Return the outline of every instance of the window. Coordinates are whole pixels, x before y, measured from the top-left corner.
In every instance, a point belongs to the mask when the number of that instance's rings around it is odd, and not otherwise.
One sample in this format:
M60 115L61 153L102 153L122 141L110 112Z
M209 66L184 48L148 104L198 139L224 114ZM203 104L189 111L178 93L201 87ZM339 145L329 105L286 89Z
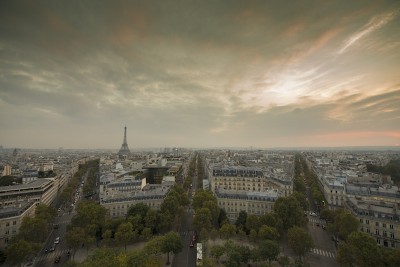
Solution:
M392 224L390 224L390 229L394 229L394 228Z
M383 223L382 225L385 229L386 227L386 223Z
M16 225L16 221L13 221L13 225Z
M377 235L381 234L379 233L379 229L376 229L376 235Z
M369 220L366 220L366 224L369 224Z
M394 238L394 233L390 233L390 236L393 240Z
M378 227L379 226L379 222L376 222L376 226Z

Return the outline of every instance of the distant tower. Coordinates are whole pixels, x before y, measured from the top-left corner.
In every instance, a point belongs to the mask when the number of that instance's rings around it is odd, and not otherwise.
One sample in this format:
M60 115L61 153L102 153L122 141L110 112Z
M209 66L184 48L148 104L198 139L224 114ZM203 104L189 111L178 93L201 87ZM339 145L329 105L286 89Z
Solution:
M123 143L120 149L118 155L119 153L119 157L124 157L122 156L126 155L130 154L130 151L128 147L126 133L127 128L125 125L124 130L124 136Z

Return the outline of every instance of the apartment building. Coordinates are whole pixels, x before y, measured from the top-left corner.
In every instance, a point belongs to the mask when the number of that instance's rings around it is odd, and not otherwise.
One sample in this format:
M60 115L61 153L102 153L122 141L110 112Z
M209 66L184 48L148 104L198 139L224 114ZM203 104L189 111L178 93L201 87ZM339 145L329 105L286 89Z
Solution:
M19 230L22 220L25 216L34 216L35 209L37 204L33 201L19 201L14 203L14 205L3 208L0 209L0 248L5 248L8 246L9 242L14 236L18 234Z
M133 191L127 192L116 190L109 190L106 194L102 194L101 197L100 204L107 209L108 213L111 217L118 217L126 215L130 207L135 205L139 203L143 203L154 209L160 209L161 205L171 188L174 184L174 182L164 182L161 184L146 184L140 189Z
M376 239L377 244L385 247L396 248L400 248L400 205L399 203L363 198L359 197L348 197L346 201L346 208L348 209L357 217L360 222L360 231L366 232Z
M218 204L220 208L224 209L230 222L234 223L237 219L239 215L240 211L246 211L247 214L264 215L264 214L272 212L274 204L278 197L278 189L272 189L262 192L252 192L240 190L240 191L220 189L216 188L214 192L217 199Z

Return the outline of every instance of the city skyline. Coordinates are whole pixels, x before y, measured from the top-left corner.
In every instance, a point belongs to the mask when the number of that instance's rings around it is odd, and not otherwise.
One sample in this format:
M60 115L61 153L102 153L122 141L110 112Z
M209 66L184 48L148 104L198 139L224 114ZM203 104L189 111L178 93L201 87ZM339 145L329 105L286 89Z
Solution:
M229 2L197 1L171 1L161 2L145 1L93 1L61 2L1 1L0 7L0 145L10 148L92 148L119 149L122 143L123 127L127 127L127 141L131 149L147 147L252 147L256 148L297 147L400 146L400 17L400 4L395 1L335 1L324 3L317 1L299 1L283 4L278 1Z

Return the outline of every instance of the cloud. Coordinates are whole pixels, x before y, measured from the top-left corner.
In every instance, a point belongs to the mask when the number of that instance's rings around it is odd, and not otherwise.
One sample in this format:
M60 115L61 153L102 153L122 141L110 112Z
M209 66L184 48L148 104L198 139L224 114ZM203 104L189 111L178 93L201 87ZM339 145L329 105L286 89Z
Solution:
M362 39L366 37L368 35L378 30L394 19L398 14L399 13L399 9L397 9L397 10L378 15L371 18L369 22L361 29L348 38L344 43L337 53L340 54L344 53L347 49L354 45Z
M398 85L399 53L395 48L399 38L395 22L398 17L388 0L366 6L364 2L353 1L344 5L335 2L323 4L311 0L282 5L279 1L234 1L230 3L201 1L195 2L169 1L155 4L151 1L116 1L50 2L45 5L32 2L2 1L0 7L0 137L4 146L67 147L98 147L119 148L123 126L128 125L128 141L131 147L180 145L185 146L300 146L313 143L313 136L328 136L318 144L324 145L330 132L371 132L373 124L383 132L393 132L398 121ZM381 49L372 49L368 55L349 49L357 43L368 39L374 33L373 45L382 44ZM345 53L347 57L337 57L338 46ZM378 143L378 136L371 135L371 139ZM354 33L353 39L348 39L348 32ZM376 31L385 25L385 31Z

